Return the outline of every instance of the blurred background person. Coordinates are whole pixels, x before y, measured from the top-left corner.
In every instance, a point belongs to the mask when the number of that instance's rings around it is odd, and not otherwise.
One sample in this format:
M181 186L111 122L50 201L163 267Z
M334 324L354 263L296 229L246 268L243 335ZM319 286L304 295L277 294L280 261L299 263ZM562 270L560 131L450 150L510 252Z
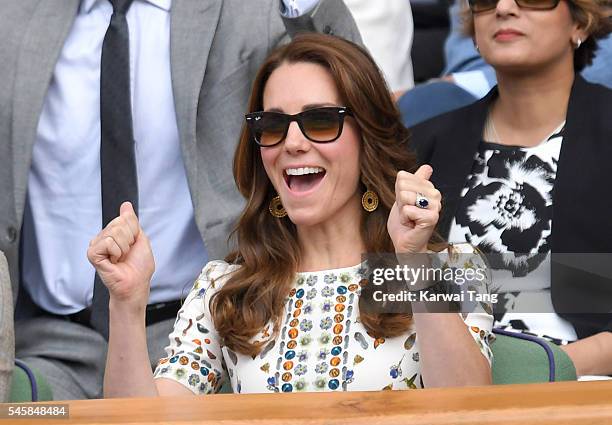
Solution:
M487 63L483 59L475 47L473 38L465 32L462 23L462 10L467 8L467 2L460 0L453 2L448 10L450 26L443 50L444 67L439 77L431 75L432 80L424 84L419 85L400 99L399 104L406 125L411 126L430 118L471 103L485 96L496 83L495 70ZM580 74L588 81L598 83L612 88L612 36L608 36L598 41L598 48L591 64L586 66Z
M597 263L598 272L586 263L574 269L554 260L557 253L612 253L612 223L609 219L612 202L607 161L612 155L612 123L608 112L612 106L612 90L586 81L579 73L592 61L600 40L608 36L612 28L607 3L601 0L471 0L466 25L483 58L495 69L498 85L481 101L429 120L413 128L413 137L421 162L431 164L435 171L432 180L442 191L445 205L438 229L450 242L469 242L485 253L506 254L504 264L498 264L493 283L505 295L507 308L517 312L514 318L522 320L526 329L545 334L557 342L579 340L563 347L573 360L579 375L612 373L612 317L609 313L612 297L610 281L603 276L610 275L610 263ZM560 314L526 314L526 312L555 311Z
M411 50L414 32L413 18L409 0L344 0L354 18L361 34L363 42L378 65L381 69L390 88L395 93L402 93L414 86L413 68L411 58Z

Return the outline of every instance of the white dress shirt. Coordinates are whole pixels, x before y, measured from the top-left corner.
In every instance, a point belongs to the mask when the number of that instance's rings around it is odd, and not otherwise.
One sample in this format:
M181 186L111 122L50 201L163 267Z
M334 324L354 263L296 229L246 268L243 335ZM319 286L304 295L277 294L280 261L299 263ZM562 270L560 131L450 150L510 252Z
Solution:
M283 0L284 8L281 12L283 16L291 18L298 17L304 14L309 12L317 6L320 0Z
M83 0L73 25L58 59L44 104L38 126L28 184L28 203L24 219L22 280L35 302L45 310L58 314L69 314L90 306L93 294L94 269L87 261L86 254L89 242L101 229L100 122L100 66L102 42L112 15L112 6L108 0ZM208 259L205 247L194 221L194 214L181 153L171 83L169 38L171 0L135 0L127 14L130 37L130 68L133 122L139 190L139 214L141 225L151 240L156 263L150 299L152 303L177 299L183 295Z

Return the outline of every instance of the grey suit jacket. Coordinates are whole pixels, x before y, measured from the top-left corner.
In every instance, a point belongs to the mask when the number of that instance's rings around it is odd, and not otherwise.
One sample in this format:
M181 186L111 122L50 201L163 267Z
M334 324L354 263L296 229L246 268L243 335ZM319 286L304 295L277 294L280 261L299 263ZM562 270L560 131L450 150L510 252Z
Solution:
M14 366L14 350L13 317L13 307L11 293L11 286L9 276L8 266L4 254L0 251L0 403L7 401L10 391L12 373Z
M212 259L226 255L228 233L243 204L243 200L235 188L231 167L234 151L240 131L253 77L258 67L272 48L288 38L285 25L279 14L279 0L173 0L171 12L171 69L174 98L181 144L197 224ZM4 0L0 17L0 141L0 249L7 255L16 298L18 281L18 246L26 196L28 173L40 114L56 61L78 10L79 0ZM323 0L308 17L284 20L289 29L302 26L360 41L359 33L350 14L341 0Z

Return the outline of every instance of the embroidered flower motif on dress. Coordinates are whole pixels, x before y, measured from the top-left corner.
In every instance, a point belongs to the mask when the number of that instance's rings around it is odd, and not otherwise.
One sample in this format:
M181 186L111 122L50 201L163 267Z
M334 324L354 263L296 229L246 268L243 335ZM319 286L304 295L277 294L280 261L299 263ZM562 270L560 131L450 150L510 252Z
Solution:
M315 372L318 374L322 374L328 371L328 367L327 363L323 362L316 364Z
M302 330L304 332L308 332L311 330L312 330L313 325L312 320L304 319L300 324L300 330Z
M326 330L330 329L333 325L333 321L331 317L327 317L322 319L321 318L320 327L321 329Z
M332 337L329 333L325 332L324 333L323 332L319 338L319 340L320 344L324 345L328 344L331 341Z
M301 376L307 373L307 366L302 364L298 364L295 368L295 373L297 376Z
M322 304L321 308L322 312L326 313L331 311L331 310L333 306L333 302L331 300L327 300Z
M325 275L324 280L325 283L328 284L333 284L337 279L337 275L336 275L332 273L330 274Z
M320 377L316 379L314 383L316 388L316 389L320 391L325 389L326 388L327 380L326 378Z
M191 386L198 386L196 385L200 382L200 378L199 376L195 374L191 374L188 381Z
M312 338L308 335L305 336L304 336L300 339L300 343L302 346L306 346L310 344L312 342Z
M305 391L307 388L307 384L304 378L301 378L295 382L295 389L298 391Z
M325 297L330 297L334 295L334 288L330 286L327 286L322 289L322 295Z

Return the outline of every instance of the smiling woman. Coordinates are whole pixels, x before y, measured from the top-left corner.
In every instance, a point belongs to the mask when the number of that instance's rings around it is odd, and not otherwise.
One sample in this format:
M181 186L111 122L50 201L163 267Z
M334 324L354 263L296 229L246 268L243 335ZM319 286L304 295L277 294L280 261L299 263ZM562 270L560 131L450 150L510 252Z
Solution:
M408 147L408 134L382 76L369 54L356 44L331 36L311 34L299 36L270 55L256 75L233 166L236 185L247 201L235 229L236 250L223 261L212 261L204 268L177 317L165 358L161 359L153 377L137 379L125 389L125 373L136 376L137 359L147 353L129 353L129 361L113 348L132 333L136 324L111 322L109 364L106 375L106 391L124 395L206 393L218 391L224 381L229 381L234 392L352 391L486 384L491 382L489 336L493 317L482 308L466 314L388 313L366 311L361 289L367 286L367 264L361 261L364 253L421 254L434 247L434 230L441 206L440 193L429 180L433 171L427 164L417 169ZM92 242L90 257L110 290L113 311L129 308L129 285L116 278L124 273L128 283L139 269L152 273L152 254L129 204L122 207L122 215ZM137 271L125 265L127 257L138 258ZM475 254L469 246L456 247L460 252Z
M263 118L243 131L235 157L234 172L239 190L248 200L236 230L240 250L229 260L240 262L242 266L228 281L213 299L213 315L219 315L220 331L226 339L241 349L257 352L260 348L250 340L276 315L267 307L282 305L297 271L316 271L360 264L363 252L393 252L395 248L387 230L387 220L396 198L395 183L397 172L402 169L415 170L415 161L407 146L408 135L378 68L362 49L351 43L333 37L305 36L270 56L256 76L249 105L249 111L262 111ZM249 288L252 284L265 289L268 300L259 293L246 294L263 302L260 309L253 309L247 324L227 320L241 306L220 302L237 288ZM404 331L410 322L410 316L370 317L364 314L360 317L372 333L390 336ZM283 128L265 122L265 115L273 113L277 115L296 114L303 117L317 113L318 122L285 119ZM367 214L361 206L363 194L369 189L373 190L379 201L379 208ZM280 220L266 213L268 204L278 195L288 217ZM314 137L311 130L316 127L333 129L325 139ZM257 141L275 133L273 146L257 146ZM309 169L324 170L308 177L299 177ZM321 115L321 110L337 109L338 113ZM257 116L258 112L247 114L247 123ZM427 245L428 235L421 244ZM245 299L247 306L253 302Z
M347 110L343 108L344 113L329 118L330 124L343 131L336 130L328 138L331 143L311 143L308 137L309 131L304 132L296 125L289 125L284 142L273 147L264 147L260 149L262 162L267 175L278 193L292 223L300 229L323 223L335 227L353 215L355 220L360 216L359 207L361 196L359 159L361 142L358 127L351 116L344 120ZM312 108L313 105L339 105L343 103L332 77L324 67L317 64L300 62L280 66L270 75L264 93L264 110L275 109L293 112L317 113L329 108ZM340 128L340 119L347 122ZM291 85L292 91L286 90Z
M427 181L432 170L425 166L414 174L399 171L416 169L414 158L408 148L408 135L379 70L366 52L356 45L334 37L307 34L269 56L256 76L243 132L235 155L234 170L237 186L248 201L236 229L238 249L228 260L239 265L212 296L211 313L216 329L228 348L240 352L239 359L246 355L267 357L267 339L261 336L261 328L277 332L277 354L295 345L302 353L294 379L290 374L268 375L270 389L286 391L292 388L317 390L317 376L325 381L326 363L308 366L309 351L325 351L326 329L333 330L329 337L337 349L344 350L344 370L339 381L343 389L374 389L388 386L383 375L346 377L365 367L374 367L371 359L354 369L367 352L356 351L353 363L348 357L354 344L379 347L381 360L385 357L405 359L395 366L412 375L412 383L421 373L409 359L418 359L418 355L398 349L416 328L418 319L404 314L366 314L360 307L362 299L341 294L334 300L334 286L323 286L320 294L330 299L318 299L317 280L333 285L336 278L355 280L351 273L361 267L361 254L365 252L423 252L429 244L440 206L439 192ZM440 379L423 371L423 381L432 386L488 381L488 367L478 363L484 359L476 351L469 378L456 376L457 370L439 369L445 376ZM319 316L316 312L318 302L334 304L337 313L347 307L346 313L322 318L317 334L319 343L313 347L306 333L303 339L291 334L292 322ZM448 319L460 338L450 344L468 349L476 349L461 317L455 316ZM488 329L486 315L473 314L466 320L480 329ZM417 193L424 193L431 203L426 209L416 208ZM242 378L231 381L252 392L258 382L247 383ZM239 360L235 374L257 379L244 370L244 360ZM268 214L270 203L283 206L283 215ZM397 205L412 216L400 219ZM306 301L300 291L300 280L305 281ZM344 280L349 292L359 287ZM430 346L436 351L444 342L437 341ZM434 355L424 355L426 360L435 364ZM386 340L386 348L380 349L379 343ZM285 357L276 364L286 366ZM405 388L392 383L391 388Z

